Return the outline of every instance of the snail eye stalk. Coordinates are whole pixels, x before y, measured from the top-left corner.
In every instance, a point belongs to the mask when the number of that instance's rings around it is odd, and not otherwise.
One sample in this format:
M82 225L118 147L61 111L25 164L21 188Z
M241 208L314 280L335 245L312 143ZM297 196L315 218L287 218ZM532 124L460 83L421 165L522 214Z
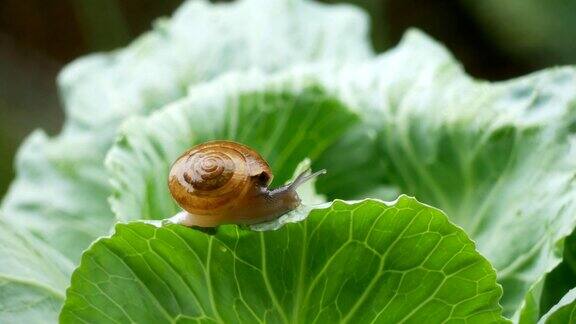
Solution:
M310 174L306 174L310 171L310 168L307 168L306 170L299 174L295 180L289 185L290 189L294 190L304 183L316 177L321 175L326 174L327 170L323 169Z

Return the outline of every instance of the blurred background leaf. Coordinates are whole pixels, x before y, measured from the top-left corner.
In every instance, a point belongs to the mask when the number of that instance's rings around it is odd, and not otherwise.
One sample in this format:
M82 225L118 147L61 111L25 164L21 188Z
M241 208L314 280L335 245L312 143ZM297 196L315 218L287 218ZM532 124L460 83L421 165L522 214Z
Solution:
M545 1L537 0L485 0L481 1L463 0L462 3L468 8L480 27L493 44L512 57L532 67L536 67L542 64L552 65L563 64L573 64L576 60L576 1L570 0L549 0Z
M34 129L43 127L50 135L58 132L64 118L55 85L55 77L63 65L82 55L97 51L105 51L126 45L137 36L148 29L156 18L170 14L184 1L180 0L155 1L151 0L1 0L0 5L0 198L4 194L13 175L13 159L17 148L24 137ZM444 0L322 0L328 3L344 2L353 3L368 11L372 19L372 39L375 49L379 52L394 46L408 27L418 27L446 45L473 76L490 80L501 80L521 75L550 66L576 63L576 1L568 0L540 1L536 0L482 1L462 0L458 1Z

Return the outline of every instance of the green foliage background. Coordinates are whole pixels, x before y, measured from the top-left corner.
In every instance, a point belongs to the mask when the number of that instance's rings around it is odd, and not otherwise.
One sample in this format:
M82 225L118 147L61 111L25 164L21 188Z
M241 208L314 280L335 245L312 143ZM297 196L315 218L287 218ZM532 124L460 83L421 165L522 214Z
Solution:
M18 146L27 134L37 128L43 128L51 134L57 133L64 119L53 82L57 73L64 64L81 55L96 51L110 50L123 46L149 28L153 20L171 13L181 4L183 0L155 1L112 0L56 0L47 5L41 0L7 1L0 4L0 31L3 35L0 50L0 111L0 197L4 194L14 174L14 155ZM576 14L574 1L481 1L455 1L435 0L425 2L398 0L323 0L328 3L351 3L365 9L371 17L371 38L375 49L380 52L390 48L396 44L406 29L415 25L446 44L474 75L489 79L501 79L520 75L554 65L576 63L576 45L572 39Z
M4 261L0 267L0 318L9 322L56 317L64 300L60 321L116 319L175 320L223 321L255 319L259 321L366 320L453 320L504 321L500 313L518 323L571 321L575 303L572 230L576 224L575 153L576 71L571 67L549 69L510 81L491 83L472 79L446 49L419 31L409 31L398 46L377 57L366 40L368 25L362 12L347 6L324 7L298 1L259 2L246 0L219 11L204 1L183 6L171 19L158 20L153 30L119 51L87 57L69 65L57 79L67 118L61 133L55 137L38 130L28 137L17 156L18 177L2 203L0 255ZM164 176L171 161L186 147L213 138L237 139L258 149L270 160L279 184L290 178L301 161L309 158L314 168L328 168L330 173L302 196L313 199L376 197L384 200L403 192L442 209L446 214L405 196L390 204L377 200L338 202L298 209L270 226L281 230L261 233L226 226L213 238L166 224L138 222L117 226L112 238L97 239L108 232L116 221L166 218L178 210L167 193ZM91 48L103 48L127 41L130 33L116 1L73 3ZM486 26L498 25L494 45L507 37L513 39L533 26L519 23L512 30L484 12L526 13L543 34L550 33L565 41L561 30L530 14L557 10L532 2L499 6L496 2L478 6L463 2L462 6ZM523 43L509 45L505 52L528 63L530 55L548 57L550 62L569 62L570 46L558 47L553 40L526 37ZM388 2L361 2L374 19L372 39L376 49L389 47L395 36L386 32ZM236 293L221 288L204 296L198 292L213 289L212 275L229 277L239 288L235 313L219 312L217 300L230 298ZM260 271L263 286L254 283L253 299L243 296L248 276L209 268L235 266L239 262ZM176 241L185 241L196 256L209 247L197 274L180 260L191 255L165 254ZM308 264L309 254L325 260L323 270L330 269L325 277L304 274L306 267L292 268L287 265ZM175 281L153 279L168 270L179 274L172 279L187 282L192 274L209 279L188 288L190 296ZM290 236L314 237L316 230L323 233L308 253L290 255L301 246ZM126 290L136 294L147 289L152 299L131 305ZM299 285L307 280L325 282L321 292L305 291ZM308 303L307 294L316 294L320 302L301 310L292 304ZM269 256L288 255L269 264L266 249L286 246ZM355 253L368 253L356 264L345 263ZM195 308L181 307L189 296L198 299ZM269 279L268 267L279 267L280 276ZM213 254L213 243L222 251L230 255ZM63 292L75 267L71 288ZM111 317L104 310L115 308L118 313ZM428 251L422 254L405 255L407 251ZM242 254L260 255L260 262ZM13 136L11 123L3 132ZM414 288L408 282L428 282ZM99 40L118 29L108 41ZM333 270L331 260L342 257ZM324 221L334 213L341 218ZM111 24L94 24L108 18ZM159 306L158 313L145 312ZM559 23L570 15L559 15Z

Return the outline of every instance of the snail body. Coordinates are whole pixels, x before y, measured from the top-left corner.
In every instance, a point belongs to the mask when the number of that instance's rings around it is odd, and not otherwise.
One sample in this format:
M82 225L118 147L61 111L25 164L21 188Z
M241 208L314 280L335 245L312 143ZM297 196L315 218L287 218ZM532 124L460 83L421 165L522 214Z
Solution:
M301 174L291 183L272 190L268 188L273 176L269 165L256 151L244 145L235 142L218 140L197 145L187 151L174 162L169 174L168 185L172 196L184 211L180 223L188 226L213 227L223 224L256 224L274 219L298 207L302 203L295 190L299 185L313 177L324 172L324 170L310 175Z

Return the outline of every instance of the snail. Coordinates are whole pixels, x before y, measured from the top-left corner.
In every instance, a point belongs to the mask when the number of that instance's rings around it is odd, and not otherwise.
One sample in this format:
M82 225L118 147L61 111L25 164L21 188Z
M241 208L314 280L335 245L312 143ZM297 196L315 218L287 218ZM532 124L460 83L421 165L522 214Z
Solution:
M183 210L179 215L179 223L187 226L207 228L214 227L223 224L230 224L249 225L269 221L297 208L302 203L296 191L299 186L312 178L325 173L325 169L308 175L308 170L301 173L293 182L275 189L268 188L273 177L269 164L254 150L242 144L230 141L218 140L203 143L195 146L188 150L175 161L169 173L168 184L171 195Z

